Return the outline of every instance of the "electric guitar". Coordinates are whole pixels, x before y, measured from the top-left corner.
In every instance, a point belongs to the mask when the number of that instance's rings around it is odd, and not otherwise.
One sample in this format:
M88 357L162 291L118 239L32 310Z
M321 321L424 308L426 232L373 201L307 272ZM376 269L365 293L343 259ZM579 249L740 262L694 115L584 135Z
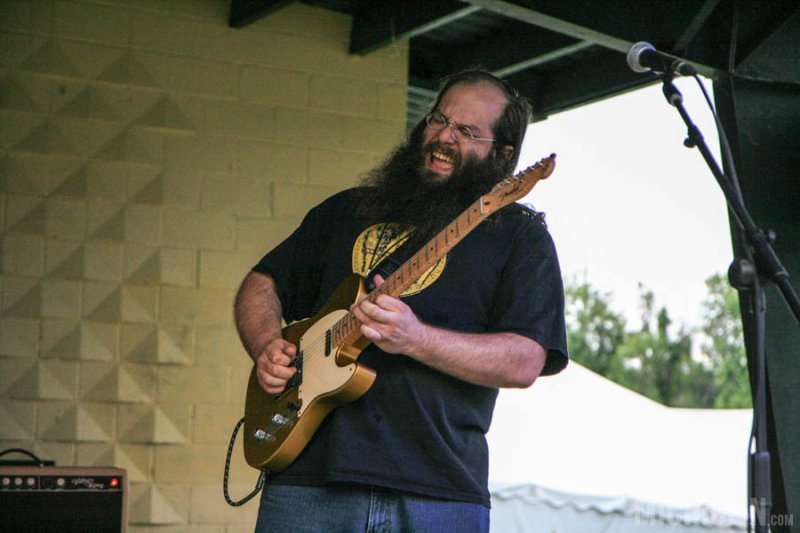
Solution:
M373 370L357 362L359 356L369 343L360 333L360 322L348 311L351 305L365 297L373 301L381 294L399 296L481 222L494 212L526 195L539 180L549 178L555 167L555 153L513 176L505 179L471 205L393 273L378 287L367 295L363 277L355 273L344 280L314 317L293 323L283 329L283 337L298 348L293 364L297 371L282 394L268 394L259 385L254 367L251 373L247 389L243 433L245 458L250 466L269 472L282 471L301 453L325 417L337 406L358 399L371 387L377 375Z

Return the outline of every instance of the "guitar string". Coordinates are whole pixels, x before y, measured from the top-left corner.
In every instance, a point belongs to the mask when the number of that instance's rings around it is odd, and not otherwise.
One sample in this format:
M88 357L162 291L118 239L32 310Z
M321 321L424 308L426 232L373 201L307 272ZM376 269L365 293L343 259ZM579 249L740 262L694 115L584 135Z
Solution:
M320 348L328 343L327 335L331 336L330 342L332 350L341 346L334 342L334 329L341 323L340 329L347 327L344 323L352 316L352 320L356 322L357 329L359 321L351 313L347 312L347 314L334 323L332 327L326 329L323 334L315 338L307 347L302 349L303 357L303 364L313 361L315 354L327 351ZM416 269L425 271L424 267L432 262L429 260L423 262L422 253L430 247L427 245L411 256L396 272L400 272L408 269L416 263ZM433 240L438 240L441 234L445 234L451 226L457 222L458 218L435 236ZM385 281L390 281L394 277L394 273ZM445 246L446 252L453 246ZM346 338L350 334L343 334L341 338ZM376 293L376 291L372 291L369 296ZM408 276L413 277L413 273L409 273ZM306 350L310 352L306 358ZM325 356L331 356L328 352ZM379 240L383 237L380 235Z
M407 242L413 232L403 235L395 242L391 241L393 235L388 235L393 228L388 224L383 223L369 263L368 271L372 270L375 266L380 264L386 257ZM334 342L334 329L350 329L345 322L352 320L356 322L355 328L359 328L359 321L348 311L345 315L316 338L307 347L302 349L303 355L303 364L312 361L316 353L322 353L321 347L328 344L328 335L332 336L330 342L332 349L340 346ZM397 271L405 270L410 263L422 252L418 251L405 263ZM340 334L343 339L351 335L352 330L346 334ZM368 296L377 294L377 290L373 290ZM384 251L382 250L385 238L387 240ZM306 359L306 349L310 352ZM386 281L392 280L392 274ZM331 354L323 354L327 357Z
M397 240L397 242L391 242L392 236L388 234L395 229L388 223L384 223L380 225L380 230L368 264L363 265L369 273L375 266L379 264L390 254L408 240L410 233ZM350 313L348 311L345 316L335 322L332 327L328 328L307 347L302 349L303 355L303 363L309 362L314 358L314 354L318 352L322 346L328 344L327 336L331 337L330 343L332 348L336 345L333 338L334 334L334 329L341 324L340 329L345 327L344 322L349 320ZM309 357L306 359L306 350L310 351ZM384 250L384 240L387 239ZM353 320L358 320L353 317Z
M321 347L327 345L329 341L331 345L331 353L335 352L334 348L340 348L334 342L334 328L342 322L340 329L345 326L343 323L351 317L356 323L360 322L349 311L331 327L326 329L322 335L313 340L307 348L300 348L303 355L303 364L312 361L316 353L324 353L326 350L320 350ZM422 252L428 248L428 243L425 246L410 257L403 266L407 265L411 265L416 261L419 270L419 264L422 258ZM476 226L486 217L479 217L473 224L467 224L468 228L463 234L461 238L458 238L456 242L451 245L445 243L445 247L449 250ZM540 167L542 162L540 161L535 164L530 166L513 178L503 181L517 181L531 171ZM445 242L447 242L446 235L449 229L452 225L457 223L461 216L459 216L431 240L439 240L440 235L445 235ZM378 243L376 243L376 252L379 247L383 238L387 226L384 224L378 238ZM540 180L538 178L533 180L533 186ZM306 357L306 350L311 351L307 359ZM464 213L471 211L473 207L469 207ZM381 256L381 260L386 256L385 253ZM373 260L371 266L375 265L373 254ZM349 336L349 334L342 336L345 337ZM325 355L330 357L330 353ZM327 340L330 335L330 341ZM393 278L392 274L389 279ZM370 293L371 296L375 291ZM428 264L426 262L422 264ZM397 270L402 270L402 268Z
M327 336L331 335L331 349L340 347L334 341L334 328L341 323L343 328L345 322L351 314L349 312L330 327L326 329L323 334L315 338L307 347L302 349L303 355L303 364L313 361L315 354L325 352L321 348L328 343ZM417 270L425 271L424 267L429 266L430 260L423 260L423 252L429 248L436 249L438 247L429 243L414 254L396 272L404 270L415 264L417 265ZM446 227L438 234L433 238L431 242L444 239L447 243L446 233L452 231L451 226L458 223L460 216ZM471 223L467 223L468 229L461 234L464 236L472 230L468 226L476 226L483 220L480 216ZM446 254L456 243L451 244L444 244ZM467 211L477 210L477 208L468 208ZM383 235L379 235L379 245ZM357 318L352 317L352 320L359 322ZM393 275L386 280L388 281L393 278ZM410 272L408 276L414 276ZM306 357L306 351L310 352ZM328 357L331 354L323 354ZM344 338L350 335L343 335ZM375 291L369 294L372 295Z
M330 342L332 349L340 347L335 343L333 338L335 334L333 330L341 323L343 328L351 313L348 312L331 327L326 329L323 334L315 338L307 348L303 348L303 364L310 362L314 359L315 354L324 352L321 347L328 344L327 336L331 336ZM448 241L447 235L450 231L454 231L453 226L458 230L458 222L462 217L460 216L434 237L430 242L444 240L445 254L485 218L478 213L478 217L466 225L465 231L460 231L461 237L451 244ZM416 269L424 273L426 269L432 261L423 259L423 253L430 248L435 250L439 247L429 243L411 256L396 272L400 272L416 264ZM470 207L464 212L477 211L477 207ZM394 273L386 280L389 281L394 277ZM310 352L306 359L306 349ZM358 323L358 318L352 317ZM379 240L383 238L381 233ZM410 272L409 277L414 275ZM372 291L370 296L376 292ZM346 337L350 335L342 335Z

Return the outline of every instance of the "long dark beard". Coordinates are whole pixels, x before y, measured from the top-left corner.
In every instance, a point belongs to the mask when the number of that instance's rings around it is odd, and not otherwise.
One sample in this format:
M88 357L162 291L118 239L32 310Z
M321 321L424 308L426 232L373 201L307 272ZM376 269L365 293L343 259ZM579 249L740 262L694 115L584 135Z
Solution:
M435 141L422 148L422 135L424 128L418 126L411 134L408 140L402 144L379 166L368 173L362 181L363 187L359 213L371 224L382 222L396 222L407 228L417 228L409 242L409 247L413 250L420 247L505 176L502 169L503 163L496 155L494 150L482 161L471 157L462 160L456 153L448 152L455 157L455 169L449 177L444 179L424 166L424 154L437 147L446 152L448 147L440 145Z

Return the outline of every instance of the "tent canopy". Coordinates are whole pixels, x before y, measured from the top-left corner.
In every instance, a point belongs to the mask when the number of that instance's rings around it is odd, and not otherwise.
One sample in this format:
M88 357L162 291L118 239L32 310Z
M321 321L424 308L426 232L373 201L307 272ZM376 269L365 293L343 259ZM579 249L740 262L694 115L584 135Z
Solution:
M644 502L649 505L678 508L704 507L720 513L744 518L747 511L747 452L752 416L751 410L680 409L667 407L616 384L572 362L560 375L539 379L529 390L501 390L488 438L490 453L490 482L495 492L503 487L533 484L566 493Z

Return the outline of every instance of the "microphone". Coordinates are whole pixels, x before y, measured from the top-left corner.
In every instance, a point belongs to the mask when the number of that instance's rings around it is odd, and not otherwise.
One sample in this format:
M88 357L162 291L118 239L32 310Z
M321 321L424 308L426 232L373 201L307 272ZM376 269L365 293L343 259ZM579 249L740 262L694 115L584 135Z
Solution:
M684 76L691 76L696 74L695 68L691 65L673 57L657 51L653 45L644 41L633 44L628 52L626 57L629 67L635 72L644 73L650 71L661 73L669 73Z

